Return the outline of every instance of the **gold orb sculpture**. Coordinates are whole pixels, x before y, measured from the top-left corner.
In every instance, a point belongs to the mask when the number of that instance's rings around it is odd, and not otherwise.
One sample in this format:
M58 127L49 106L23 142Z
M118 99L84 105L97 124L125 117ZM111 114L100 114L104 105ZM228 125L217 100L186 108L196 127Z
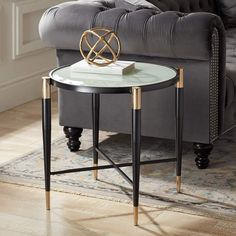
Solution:
M111 30L103 28L94 28L92 29L86 30L82 35L80 41L80 51L82 56L89 64L94 65L101 67L103 67L116 62L118 59L120 54L121 48L120 40L119 39L115 32Z

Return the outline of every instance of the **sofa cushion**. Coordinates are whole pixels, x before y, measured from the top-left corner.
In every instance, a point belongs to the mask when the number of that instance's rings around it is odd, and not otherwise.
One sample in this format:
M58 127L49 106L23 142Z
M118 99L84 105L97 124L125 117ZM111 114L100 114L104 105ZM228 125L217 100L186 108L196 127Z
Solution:
M226 106L229 106L233 103L231 102L236 102L236 29L234 28L235 29L231 29L227 30L226 35L226 49L227 47L226 54L226 76L227 80L226 81L227 85L226 98Z
M90 1L86 0L77 0L78 2L78 4L84 4L88 5L99 6L111 8L115 7L115 1L117 0L88 0ZM66 4L71 4L71 2L66 2L63 4L68 5Z
M115 6L117 7L121 7L132 11L135 10L137 10L143 8L150 8L159 10L156 6L152 4L145 0L116 0L115 2Z
M218 0L218 6L219 12L227 28L234 27L236 26L236 1L234 0Z
M215 13L216 11L216 7L215 0L149 0L147 1L158 7L160 10L165 11L177 11L186 13L195 12L208 12Z

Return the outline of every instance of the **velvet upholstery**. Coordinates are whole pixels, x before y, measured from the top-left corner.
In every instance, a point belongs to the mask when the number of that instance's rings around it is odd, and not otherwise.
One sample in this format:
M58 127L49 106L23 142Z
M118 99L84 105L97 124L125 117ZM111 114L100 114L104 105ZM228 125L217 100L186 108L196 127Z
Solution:
M218 5L219 13L221 16L227 28L236 27L236 1L234 0L218 0Z
M208 12L215 13L216 11L216 5L215 0L148 0L148 2L149 2L156 6L161 10L164 11L175 11L188 13L195 12Z

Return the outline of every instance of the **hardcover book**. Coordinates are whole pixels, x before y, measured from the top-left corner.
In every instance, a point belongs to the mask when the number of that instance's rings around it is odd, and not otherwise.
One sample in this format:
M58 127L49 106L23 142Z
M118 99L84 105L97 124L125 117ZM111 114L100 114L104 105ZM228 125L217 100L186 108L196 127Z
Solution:
M107 66L101 67L94 65L92 65L88 64L86 60L82 60L72 65L71 64L70 69L73 74L76 73L87 73L104 74L119 75L123 75L128 73L132 71L135 67L135 62L133 61L117 61ZM99 63L99 60L97 60L95 61Z

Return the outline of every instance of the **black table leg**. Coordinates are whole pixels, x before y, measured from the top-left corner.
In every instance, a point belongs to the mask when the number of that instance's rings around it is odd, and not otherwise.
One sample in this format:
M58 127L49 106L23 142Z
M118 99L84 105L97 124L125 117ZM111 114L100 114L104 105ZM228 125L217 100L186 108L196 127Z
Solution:
M179 193L181 190L181 179L182 159L182 149L183 129L183 123L184 103L184 77L183 73L184 73L183 69L179 69L179 80L176 85L176 139L175 146L177 163L176 164L176 176L177 192Z
M48 210L50 210L50 182L51 162L51 81L50 77L42 77L43 81L42 108L42 118L43 138L44 159L44 168L45 178L46 208Z
M93 164L94 166L98 166L98 153L96 150L97 147L98 149L99 141L99 119L100 101L100 94L92 94L92 120L93 138ZM98 176L98 170L94 170L94 179L97 180Z
M139 196L139 190L140 170L140 155L141 135L141 88L139 87L135 87L133 88L132 89L132 100L133 104L132 111L132 151L133 171L133 197L134 217L134 225L138 225L138 216Z

